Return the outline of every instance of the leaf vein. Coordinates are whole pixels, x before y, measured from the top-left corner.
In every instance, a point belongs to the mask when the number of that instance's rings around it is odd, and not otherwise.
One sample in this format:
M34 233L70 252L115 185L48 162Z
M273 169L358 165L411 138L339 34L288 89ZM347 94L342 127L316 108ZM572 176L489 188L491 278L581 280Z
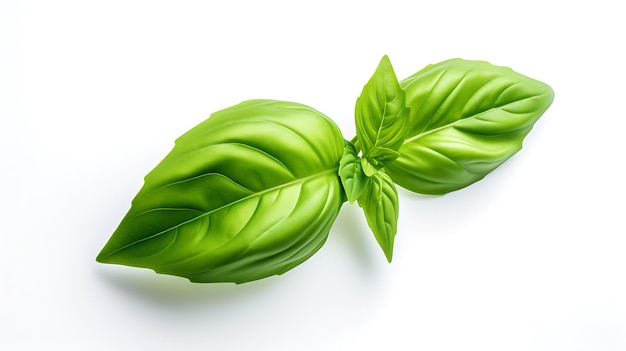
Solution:
M251 198L269 193L278 189L286 188L292 185L306 182L308 179L312 179L316 177L330 173L337 173L337 167L332 167L334 168L324 170L301 178L295 179L289 182L278 185L261 191L250 194L227 204L205 212L195 217L146 237L135 241L121 247L109 253L103 257L107 257L134 245L157 237L173 229L180 227L228 207Z
M506 106L515 103L520 102L547 95L548 94L539 94L537 95L533 95L498 106L495 106L467 117L463 119L459 119L451 123L417 134L411 137L406 138L403 144L409 143L426 135L434 133L438 131L449 127L453 127L465 119L470 118L477 118L477 116L486 114L493 110L501 109L506 112L510 112L504 109ZM514 129L513 132L518 129Z

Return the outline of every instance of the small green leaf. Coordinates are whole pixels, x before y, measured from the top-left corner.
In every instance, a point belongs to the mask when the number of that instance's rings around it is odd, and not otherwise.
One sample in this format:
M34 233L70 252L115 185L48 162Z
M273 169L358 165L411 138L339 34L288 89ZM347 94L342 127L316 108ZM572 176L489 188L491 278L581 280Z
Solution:
M394 240L397 230L397 224L399 215L398 196L397 190L393 181L385 172L381 170L372 175L368 180L363 193L358 200L359 206L363 208L368 225L372 231L378 243L382 249L388 261L391 262L393 253Z
M481 179L521 149L523 140L535 123L551 104L555 95L548 85L515 72L509 68L492 65L486 62L453 59L429 66L400 83L406 92L407 103L410 107L410 127L399 150L401 156L385 168L398 185L415 192L429 194L442 194L465 187Z
M390 163L399 157L399 152L395 150L384 147L374 147L366 158L368 159L370 163L379 169L384 167L385 165Z
M367 159L365 158L361 158L360 161L363 170L366 176L369 177L373 176L374 174L378 172L378 168L374 165ZM372 162L377 162L376 160L372 160Z
M356 103L355 114L356 131L360 146L363 151L363 158L369 159L371 164L380 169L394 160L399 155L396 151L400 148L409 125L408 110L405 101L405 94L397 79L388 57L384 56L375 72L363 89Z
M344 148L344 152L339 165L339 174L348 200L350 204L354 203L363 192L366 181L366 177L363 171L360 160L355 149L354 145L346 141Z
M99 262L150 268L159 273L181 276L196 282L232 282L241 283L283 273L305 261L323 245L343 202L341 184L337 174L344 141L340 131L332 121L314 109L295 103L266 100L251 100L217 112L178 139L173 149L158 166L146 176L144 185L133 201L131 208L98 256Z

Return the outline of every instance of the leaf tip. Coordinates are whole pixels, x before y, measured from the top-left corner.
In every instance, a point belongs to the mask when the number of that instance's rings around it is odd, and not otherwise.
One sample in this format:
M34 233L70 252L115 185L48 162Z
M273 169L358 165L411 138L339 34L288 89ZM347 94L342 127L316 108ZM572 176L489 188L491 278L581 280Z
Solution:
M111 250L108 245L104 246L96 257L96 261L100 263L116 263L115 256L117 255L114 255L115 251Z
M379 243L379 244L383 251L388 262L389 263L393 262L392 261L393 252L395 237L395 229L386 239L386 241L380 242Z
M100 263L108 263L106 259L107 257L107 255L104 255L102 251L97 255L95 260Z
M389 58L387 54L386 54L381 58L380 63L381 64L383 64L383 61L385 65L390 65L391 63Z
M389 264L390 263L392 262L393 251L393 247L388 248L390 249L384 250L384 252L385 256Z
M397 80L396 76L395 78L395 73L389 57L387 56L389 55L384 55L381 59L378 65L377 70L378 72L382 72L386 75L392 75L394 80L398 81Z
M555 95L554 89L549 85L545 83L542 83L545 85L546 95L548 96L548 100L547 104L548 108L552 103L554 101Z

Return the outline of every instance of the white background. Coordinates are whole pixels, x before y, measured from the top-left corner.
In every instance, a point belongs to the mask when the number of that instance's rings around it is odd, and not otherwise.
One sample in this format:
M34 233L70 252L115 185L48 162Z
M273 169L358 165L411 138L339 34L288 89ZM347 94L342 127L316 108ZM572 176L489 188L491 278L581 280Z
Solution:
M466 350L626 350L626 244L624 166L625 95L624 12L618 1L382 1L378 2L298 1L0 1L0 350ZM454 57L486 60L551 84L557 96L526 140L522 152L481 181L463 190L440 197L419 196L400 190L400 219L393 264L387 264L357 206L344 206L324 248L310 260L285 275L238 286L230 284L202 285L140 269L95 263L95 257L116 227L142 183L143 176L172 148L174 139L218 110L251 98L290 100L313 106L335 120L349 140L354 134L353 109L356 97L384 54L389 55L399 78L405 78L428 64Z

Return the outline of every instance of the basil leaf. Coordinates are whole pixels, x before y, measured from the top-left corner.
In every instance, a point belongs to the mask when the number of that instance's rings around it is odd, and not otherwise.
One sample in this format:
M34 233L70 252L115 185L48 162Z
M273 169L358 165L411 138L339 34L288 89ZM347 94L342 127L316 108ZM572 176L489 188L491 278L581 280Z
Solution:
M346 142L344 148L344 152L339 165L339 175L349 203L351 204L355 202L363 191L366 182L366 178L361 165L360 159L357 155L356 149L350 142Z
M360 96L356 101L355 116L356 130L359 143L363 151L363 158L367 159L369 163L378 169L382 168L400 155L396 152L401 146L409 124L408 111L405 102L405 94L397 79L388 57L384 56L381 60L375 72L363 89Z
M373 176L374 174L378 172L378 167L377 169L375 165L372 165L369 160L365 158L361 158L360 160L361 166L366 176L369 177Z
M553 91L548 85L517 73L509 68L492 65L486 62L452 59L428 67L401 82L405 90L410 112L411 125L400 150L400 157L385 168L397 184L414 192L429 194L442 194L462 188L479 180L508 159L521 149L523 140L538 119L547 109L553 100Z
M265 100L253 100L219 111L178 139L172 151L145 178L145 183L133 201L131 208L96 259L100 262L150 268L157 272L185 277L195 282L245 282L284 273L306 260L322 246L343 202L343 193L337 171L345 142L337 126L328 118L312 108L296 103Z
M382 170L369 177L363 193L358 199L359 206L363 208L368 225L372 231L379 245L382 249L388 261L391 262L392 258L394 241L397 230L397 224L399 215L398 196L396 187L391 177Z

